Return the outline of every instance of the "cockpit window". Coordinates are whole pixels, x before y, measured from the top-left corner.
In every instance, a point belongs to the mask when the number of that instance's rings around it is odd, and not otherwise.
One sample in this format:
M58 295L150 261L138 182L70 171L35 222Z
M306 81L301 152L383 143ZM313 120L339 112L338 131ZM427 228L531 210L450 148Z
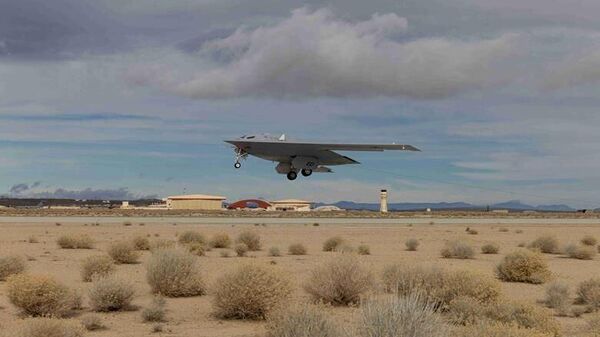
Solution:
M256 137L254 136L247 136L246 139L253 139Z

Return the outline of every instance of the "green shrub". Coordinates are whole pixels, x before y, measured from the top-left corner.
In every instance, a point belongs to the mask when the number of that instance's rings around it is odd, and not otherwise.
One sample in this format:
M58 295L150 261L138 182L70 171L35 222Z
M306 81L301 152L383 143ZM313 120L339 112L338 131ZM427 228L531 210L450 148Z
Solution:
M549 235L544 235L531 242L528 247L546 254L555 254L560 252L559 243L555 236Z
M239 244L245 244L248 248L248 250L253 251L257 251L261 249L261 244L260 237L256 232L248 230L241 232L238 236L236 242Z
M235 270L224 275L217 281L214 289L213 306L214 312L217 317L228 319L264 319L276 308L283 304L289 299L292 292L291 284L288 278L282 273L270 267L254 264L244 264Z
M299 306L292 306L282 311L275 313L269 320L267 324L267 337L337 337L341 336L341 332L332 319L327 316L319 306L309 305L303 305Z
M139 254L136 250L132 242L128 241L122 241L113 243L109 246L108 255L112 258L115 263L120 264L133 264L137 263L139 258Z
M466 259L470 259L474 258L475 252L473 248L467 244L456 241L452 242L446 243L445 247L441 251L442 257L447 258Z
M505 256L501 263L497 266L496 271L497 276L503 281L512 282L520 282L537 284L544 283L551 275L546 263L541 255L532 251L521 250L509 254Z
M92 310L101 312L118 311L128 308L135 294L134 285L128 281L111 275L106 277L94 278L94 279L88 293Z
M300 243L295 243L297 244L293 244L288 247L288 254L291 255L306 255L307 251L306 247Z
M35 316L46 316L61 317L67 314L75 304L75 297L73 292L66 286L58 282L54 279L48 276L38 275L15 274L8 277L7 281L6 290L7 296L11 303L23 311L26 315Z
M25 263L24 259L18 256L12 255L13 256L0 257L0 281L4 281L7 278L12 275L21 273L25 271Z
M335 305L349 305L358 303L360 297L372 289L373 283L373 279L372 275L358 260L356 256L348 254L342 254L314 269L311 273L307 282L304 288L315 301Z
M324 242L322 251L328 252L337 251L340 246L344 243L344 240L340 237L339 236L335 236L328 239Z
M103 277L108 275L112 273L116 270L112 259L108 256L102 255L97 256L90 256L83 260L81 267L81 274L83 282L91 282L93 277Z
M162 249L153 253L146 266L146 272L147 281L150 286L153 293L159 294L170 297L181 297L202 295L206 293L204 282L202 280L196 258L192 255L183 251L172 249Z
M416 239L413 238L409 239L405 242L406 250L411 251L416 251L418 248L420 244L418 240Z

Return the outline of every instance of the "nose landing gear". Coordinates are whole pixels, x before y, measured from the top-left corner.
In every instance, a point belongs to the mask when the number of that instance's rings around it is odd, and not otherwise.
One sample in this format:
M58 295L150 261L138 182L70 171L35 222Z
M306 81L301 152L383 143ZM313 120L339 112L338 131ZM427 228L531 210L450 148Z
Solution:
M236 147L234 148L235 156L235 160L234 167L238 170L241 166L240 160L244 160L247 158L248 154L245 150L238 147Z
M234 164L234 166L237 170L238 169L241 167L241 163L236 161Z

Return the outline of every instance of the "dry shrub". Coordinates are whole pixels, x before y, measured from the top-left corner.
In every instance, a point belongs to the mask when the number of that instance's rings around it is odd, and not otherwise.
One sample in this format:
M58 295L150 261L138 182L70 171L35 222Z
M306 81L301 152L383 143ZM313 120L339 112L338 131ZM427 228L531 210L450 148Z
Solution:
M499 247L497 244L491 243L486 243L488 244L484 244L481 248L481 250L483 254L497 254L499 251Z
M596 246L598 242L596 238L595 237L590 235L585 235L580 241L583 245L590 246Z
M144 309L141 314L142 318L145 322L161 322L165 321L166 310L165 309L166 303L165 299L157 295L153 300L150 306Z
M470 259L474 258L475 253L474 249L470 246L464 243L456 241L446 243L445 247L441 251L442 257L447 258L466 259Z
M375 299L368 299L362 303L357 336L366 337L380 337L399 336L422 337L446 337L448 334L448 328L441 317L436 311L433 305L423 301L417 294L412 294L406 297L402 297L390 296L385 298Z
M116 269L113 262L112 258L108 256L102 255L97 256L92 256L88 257L82 262L81 269L81 277L84 282L91 282L93 277L103 277L112 274Z
M234 248L235 251L238 257L244 257L249 250L248 246L246 244L242 243L238 243Z
M85 327L86 330L91 331L106 329L106 327L101 317L95 314L87 314L80 319L81 324Z
M499 279L508 282L520 282L538 284L544 283L551 275L551 274L543 257L538 253L525 250L513 252L505 256L501 263L496 268L496 273Z
M418 248L420 244L418 240L413 238L410 238L412 239L408 239L405 243L406 247L406 250L411 251L416 251Z
M600 314L596 313L590 316L590 317L586 319L587 330L590 336L596 337L600 337Z
M329 318L319 306L311 305L302 305L300 306L294 306L290 307L285 310L275 313L269 320L267 324L267 337L341 337L339 329L331 318Z
M194 255L199 256L205 256L207 249L207 247L202 243L192 243L186 245L187 249L188 252Z
M94 243L92 239L89 235L85 234L79 235L63 235L58 238L56 242L60 248L67 249L92 249Z
M556 237L552 235L545 235L540 237L539 237L529 244L528 247L535 250L538 250L543 253L550 254L554 254L559 253L560 249L559 248L559 243Z
M335 251L337 252L344 253L354 253L355 251L354 247L348 244L342 244L342 245L338 247Z
M371 272L364 267L359 261L356 256L348 254L341 254L313 270L304 288L311 296L313 300L334 305L349 305L358 303L361 297L373 287L373 278Z
M494 302L499 298L500 292L500 285L498 281L490 277L466 271L448 271L434 267L407 266L399 265L393 265L385 268L383 274L383 281L385 292L395 293L400 296L407 296L413 293L420 293L426 301L434 304L442 310L446 310L449 304L455 299L459 297L470 297L482 303L489 303Z
M596 254L596 248L589 246L579 246L574 244L570 244L565 248L565 252L568 257L576 259L585 260L593 260Z
M40 317L41 318L28 318L23 321L16 335L19 337L80 337L84 335L84 327L78 322L74 320Z
M7 294L11 303L23 311L25 314L33 316L50 316L61 317L67 314L74 305L74 293L70 291L68 287L58 282L49 276L20 274L11 275L7 280Z
M186 231L180 235L179 236L178 240L180 244L185 244L196 243L205 244L206 241L204 236L200 233L199 232L190 230L191 231Z
M241 243L246 245L250 251L257 251L261 249L261 244L260 237L256 232L248 230L246 230L239 234L236 241L237 243Z
M132 223L128 221L124 222L123 221L123 226L132 226Z
M225 258L229 258L230 256L230 252L225 250L220 252L220 257Z
M338 236L335 236L328 239L323 243L323 247L322 250L326 252L328 252L337 251L344 242L342 238Z
M509 232L509 229L505 227L501 227L500 229L499 227L499 232Z
M269 256L276 257L281 256L281 253L279 248L277 247L271 247L269 250Z
M230 319L263 319L277 307L284 304L290 297L292 290L291 284L288 278L281 272L270 267L254 264L245 264L219 278L215 285L215 289L213 301L213 307L215 315L221 318Z
M594 310L598 310L600 307L600 278L593 278L580 283L577 289L577 299L579 303L587 305L589 309Z
M306 247L302 244L301 243L297 243L295 244L291 244L288 248L288 254L291 255L306 255L307 251Z
M457 325L470 325L475 324L482 319L484 311L484 304L474 298L465 296L459 296L451 301L447 307L446 316L451 323Z
M553 282L546 287L545 292L545 296L544 303L550 308L556 309L559 315L563 316L567 315L571 303L569 298L570 298L569 286L567 284L559 282Z
M370 247L367 245L362 244L364 245L359 245L357 248L357 253L360 255L370 255Z
M128 308L135 294L134 285L130 282L112 275L107 277L95 278L89 290L88 294L92 310L101 312L118 311Z
M182 297L202 295L206 293L204 283L201 277L196 258L192 255L184 251L173 249L162 249L153 253L146 266L146 276L153 293L161 294L170 297Z
M512 324L524 329L533 329L540 332L549 334L553 336L560 336L560 326L553 316L550 310L526 303L503 301L499 301L486 307L485 316L490 319L505 324Z
M141 235L137 236L132 239L132 242L136 250L149 250L150 248L150 242L148 238Z
M171 240L163 239L154 239L150 244L150 251L153 252L162 249L167 249L172 248L175 246L175 242Z
M211 247L216 248L229 248L231 245L231 240L228 234L224 233L219 233L214 235L209 243Z
M31 243L39 243L39 241L36 236L31 235L31 236L28 237L28 242Z
M134 264L138 262L139 254L136 250L132 242L126 241L122 241L120 242L116 242L110 245L108 251L108 255L113 259L115 263L120 264Z
M466 230L467 234L474 235L476 235L480 233L477 230L470 228Z
M458 328L450 335L453 337L554 337L553 333L546 333L530 329L523 328L510 324L506 324L490 321L481 321L474 324Z
M0 281L4 281L8 277L12 275L21 273L25 271L25 263L24 259L18 256L7 256L5 257L0 257Z

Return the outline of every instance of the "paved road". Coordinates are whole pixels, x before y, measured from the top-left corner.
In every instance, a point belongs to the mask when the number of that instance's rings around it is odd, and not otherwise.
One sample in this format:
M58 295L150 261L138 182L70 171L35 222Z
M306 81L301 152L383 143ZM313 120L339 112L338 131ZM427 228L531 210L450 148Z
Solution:
M358 225L367 224L371 225L415 224L426 224L433 221L437 224L564 224L600 224L600 218L566 218L562 219L552 218L462 218L399 218L393 219L371 218L253 218L216 217L0 217L0 224L15 223L89 223L93 222L108 223L122 223L128 221L134 223L168 223L191 224L253 224L257 223L274 224L304 224L308 223Z

